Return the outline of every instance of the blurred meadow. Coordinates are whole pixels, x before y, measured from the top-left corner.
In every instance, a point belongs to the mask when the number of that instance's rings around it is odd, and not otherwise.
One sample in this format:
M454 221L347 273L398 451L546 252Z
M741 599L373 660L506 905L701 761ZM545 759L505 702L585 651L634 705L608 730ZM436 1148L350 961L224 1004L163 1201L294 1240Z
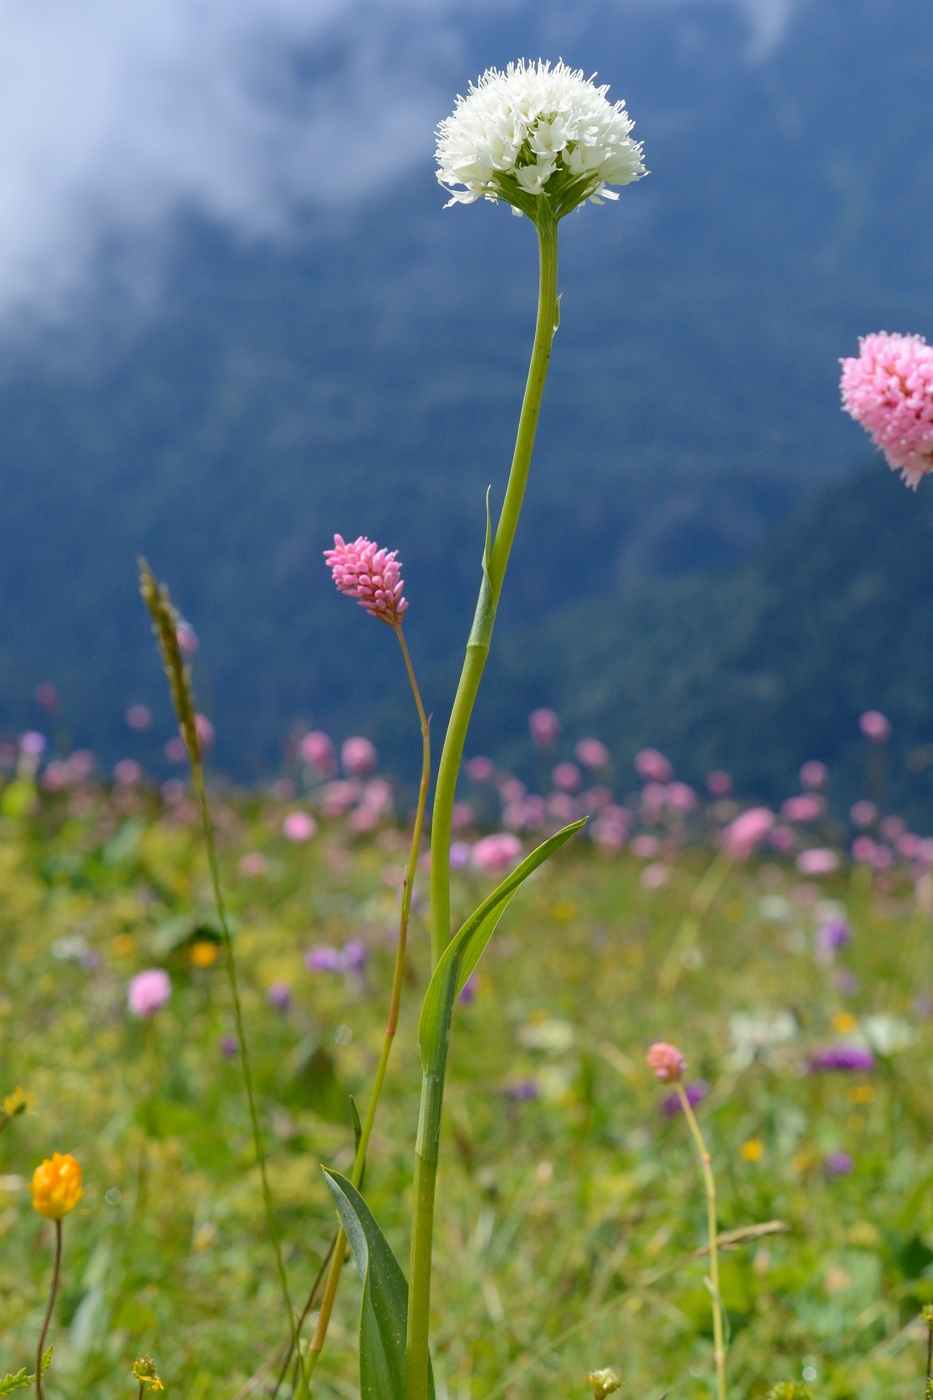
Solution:
M688 1056L687 1086L714 1155L722 1232L775 1224L722 1255L732 1394L759 1397L778 1379L807 1379L816 1397L919 1396L926 1348L918 1309L933 1296L933 1243L931 851L896 819L861 837L852 867L825 855L848 836L811 790L795 796L763 852L729 869L695 935L684 942L683 919L722 827L740 810L728 795L697 805L673 782L666 807L648 783L630 813L601 788L551 794L550 805L599 808L592 830L538 872L515 901L459 1005L443 1138L433 1342L438 1394L444 1400L584 1394L588 1370L616 1366L631 1397L708 1395L712 1365L709 1297L703 1285L704 1199L683 1116L643 1064L651 1040L674 1038ZM285 1341L196 810L180 779L153 790L130 768L111 787L79 762L43 787L26 752L0 798L0 916L3 922L0 1030L5 1095L20 1085L35 1101L0 1137L0 1372L29 1364L47 1295L52 1227L33 1213L25 1183L36 1161L55 1150L74 1152L84 1168L85 1200L65 1222L64 1274L47 1395L125 1396L135 1355L153 1353L169 1393L223 1400L268 1394ZM272 1184L293 1294L302 1304L334 1231L320 1163L347 1170L353 1155L349 1094L365 1105L383 1029L407 839L382 779L318 782L307 792L289 776L261 793L218 789L213 800ZM405 1258L418 1078L414 1031L429 964L424 908L416 898L401 1027L367 1163L366 1195L400 1258ZM504 798L526 802L510 777L479 761L455 850L455 912L467 913L509 856L482 845L475 814ZM349 1268L315 1383L318 1395L354 1397L359 1284ZM171 998L150 1015L133 1015L126 1002L131 978L151 967L168 972Z

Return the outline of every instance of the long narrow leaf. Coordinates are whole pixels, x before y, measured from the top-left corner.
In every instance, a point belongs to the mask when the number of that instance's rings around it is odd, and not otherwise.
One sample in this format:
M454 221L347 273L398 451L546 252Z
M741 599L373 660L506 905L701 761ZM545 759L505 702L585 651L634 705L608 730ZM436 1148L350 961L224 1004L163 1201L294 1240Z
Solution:
M401 1268L366 1202L346 1177L325 1169L325 1179L333 1197L363 1285L363 1296L360 1321L360 1400L404 1400L405 1357L408 1302L408 1285ZM429 1396L434 1400L433 1377L429 1368Z
M445 1053L451 1005L477 964L482 953L511 899L524 880L586 823L584 818L565 827L540 845L489 895L466 921L451 941L436 967L424 999L419 1024L419 1046L422 1068L425 1074L431 1073Z

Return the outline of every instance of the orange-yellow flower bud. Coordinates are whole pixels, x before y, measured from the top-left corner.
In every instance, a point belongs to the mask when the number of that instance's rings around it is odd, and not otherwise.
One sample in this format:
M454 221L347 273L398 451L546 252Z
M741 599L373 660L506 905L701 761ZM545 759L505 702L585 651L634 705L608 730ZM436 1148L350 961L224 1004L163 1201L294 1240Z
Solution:
M36 1168L32 1178L31 1189L33 1204L37 1212L49 1219L59 1221L77 1205L83 1195L81 1167L71 1154L54 1153L51 1159L46 1159Z

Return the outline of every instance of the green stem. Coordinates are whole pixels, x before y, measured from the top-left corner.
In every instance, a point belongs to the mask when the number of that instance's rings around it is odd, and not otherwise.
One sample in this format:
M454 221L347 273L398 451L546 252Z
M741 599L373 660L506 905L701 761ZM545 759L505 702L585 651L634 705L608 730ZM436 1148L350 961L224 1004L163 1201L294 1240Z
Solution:
M704 918L734 864L734 857L726 851L720 851L715 857L693 892L687 909L659 973L658 986L661 992L669 995L675 990L685 963L685 956L693 946L699 933Z
M430 873L432 966L436 966L451 937L450 915L449 860L453 806L468 727L489 650L497 608L523 502L558 313L557 286L558 260L557 222L546 196L538 199L537 227L540 259L538 306L534 342L507 487L492 544L487 540L483 577L464 663L442 751L433 806ZM446 1060L423 1079L415 1162L405 1386L406 1400L428 1400L428 1351L434 1207Z
M304 1364L300 1355L295 1314L290 1295L272 1197L268 1181L265 1149L256 1107L251 1066L245 1033L232 940L221 885L212 824L208 805L200 752L196 751L191 757L192 778L199 807L215 903L222 933L226 966L234 1014L235 1029L254 1140L254 1148L259 1169L268 1228L275 1255L281 1291L288 1318L293 1348L297 1352L302 1377L304 1373Z
M397 1028L405 967L405 958L413 888L421 842L431 767L430 729L401 625L396 630L418 714L422 738L422 769L418 800L403 892L392 986L384 1042L357 1149L351 1180L356 1188L361 1184L369 1142ZM312 1374L325 1341L346 1253L346 1235L340 1226L334 1247L327 1281L308 1357L308 1375ZM301 1400L303 1392L300 1387L296 1400Z
M37 1400L43 1400L42 1373L42 1366L45 1343L54 1309L59 1284L62 1254L62 1226L61 1219L55 1219L56 1240L53 1273L48 1303L38 1344L35 1379L36 1383Z
M699 1155L704 1178L707 1201L710 1269L710 1280L712 1296L715 1362L717 1382L717 1400L726 1400L725 1343L719 1278L718 1255L718 1232L715 1182L712 1170L711 1158L683 1085L678 1081L676 1087L678 1095Z
M535 336L507 489L484 573L463 667L447 730L439 766L432 817L430 890L432 966L436 964L450 938L449 855L453 807L467 732L489 650L498 603L524 497L557 317L557 275L558 265L557 222L546 197L541 196L537 224L540 257L539 294Z

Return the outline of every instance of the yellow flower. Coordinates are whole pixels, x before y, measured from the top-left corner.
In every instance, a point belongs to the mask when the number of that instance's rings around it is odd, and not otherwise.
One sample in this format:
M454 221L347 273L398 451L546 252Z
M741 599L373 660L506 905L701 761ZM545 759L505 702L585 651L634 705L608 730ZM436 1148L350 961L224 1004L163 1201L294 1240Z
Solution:
M740 1149L740 1155L743 1160L747 1162L752 1163L759 1161L764 1153L764 1145L760 1139L752 1138L745 1142Z
M44 1160L35 1170L31 1184L33 1204L38 1213L51 1220L59 1221L77 1205L83 1195L81 1167L72 1155L54 1153L51 1159Z
M165 1389L158 1375L155 1361L151 1357L141 1356L133 1363L132 1374L136 1380L140 1382L140 1394L144 1386L149 1385L153 1391Z
M858 1024L856 1018L849 1013L843 1012L835 1014L832 1018L832 1024L834 1029L841 1034L849 1034L855 1030Z
M189 952L190 961L198 968L208 968L215 963L219 954L218 944L212 941L203 939L195 942L191 945Z
M20 1115L33 1107L35 1103L35 1097L32 1093L28 1092L17 1086L12 1093L5 1096L2 1102L2 1113L10 1118Z

